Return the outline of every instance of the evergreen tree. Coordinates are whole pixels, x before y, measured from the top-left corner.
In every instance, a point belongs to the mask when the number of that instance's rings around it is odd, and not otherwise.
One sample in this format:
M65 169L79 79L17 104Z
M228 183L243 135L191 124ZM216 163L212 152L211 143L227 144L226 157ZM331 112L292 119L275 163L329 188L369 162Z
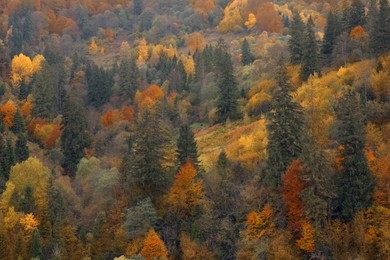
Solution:
M293 15L293 19L291 22L289 30L290 38L288 42L288 47L290 54L290 60L291 64L296 65L301 64L303 56L303 34L305 30L305 24L304 24L298 11L294 10Z
M328 66L331 65L331 58L335 43L337 38L339 34L339 22L337 16L331 12L328 15L327 20L327 24L325 28L324 37L321 49L321 53L323 61L323 64Z
M140 73L137 66L136 61L132 56L130 59L122 59L121 63L120 64L118 72L119 76L119 85L121 93L131 98L134 98L135 93L140 83Z
M88 94L88 102L96 108L98 108L109 101L111 97L112 91L112 82L113 80L111 72L106 71L102 68L100 68L95 64L88 64L86 70L86 78Z
M237 82L234 75L234 70L230 54L226 50L217 48L216 53L216 57L214 57L218 60L217 67L218 75L219 79L217 84L219 89L219 94L218 98L216 102L217 106L218 122L224 122L228 119L232 119L237 118L238 114L237 108L238 108L237 100L239 96L239 90L238 92Z
M267 116L268 146L267 144L268 157L267 161L268 169L264 180L267 185L271 185L273 187L281 187L282 181L281 176L293 160L297 159L302 150L301 137L303 121L302 114L302 109L299 104L295 103L289 93L290 86L285 66L282 61L278 66L278 71L276 79L278 86L274 91L271 104L272 109Z
M11 130L16 134L23 133L26 131L26 128L24 119L22 115L21 114L19 109L17 109L17 110L14 117L13 123L14 123Z
M380 5L379 10L374 28L373 32L370 33L370 37L374 37L370 39L371 44L370 45L372 49L372 53L377 56L385 54L390 48L390 9L389 5L388 0L379 0ZM373 9L370 13L372 16L371 12L375 12Z
M370 50L372 56L375 56L375 51L377 43L375 42L376 38L377 28L376 28L378 16L378 11L377 0L370 0L369 5L369 7L367 17L367 23L366 27L367 27L369 41L368 43Z
M61 138L61 145L62 151L64 155L64 160L62 165L70 176L72 176L76 173L77 165L84 154L83 149L89 147L91 141L85 116L85 112L82 106L80 100L78 103L73 97L67 96L64 103L63 120L63 126L64 124L63 132Z
M32 240L31 244L30 253L31 257L37 259L44 259L41 242L41 239L40 234L38 230L34 230L32 236Z
M19 209L17 210L24 212L25 214L34 213L35 213L35 204L33 195L33 191L31 187L29 186L27 186L24 190L24 195L21 199L20 203L19 204Z
M8 181L9 175L9 170L10 168L9 163L7 159L6 151L6 147L3 136L1 134L0 137L0 190L1 190L5 187L5 183Z
M56 100L53 85L54 87L54 81L52 71L50 66L46 63L40 71L36 77L36 79L33 85L32 91L33 95L33 109L32 113L34 117L38 117L43 118L50 119L54 117L56 110Z
M10 46L10 56L13 57L22 53L27 53L31 50L31 46L29 46L32 42L33 37L34 33L34 24L32 21L32 16L33 10L30 6L26 5L21 8L17 10L10 15L8 24L11 29L12 27L12 32L8 39L8 46Z
M132 160L123 174L127 176L131 189L137 188L142 190L145 194L153 194L162 190L162 189L166 183L166 176L161 164L164 156L164 150L166 149L170 135L167 124L161 119L162 115L153 111L146 110L141 113L136 123L136 128L133 145L132 144L131 156L129 156Z
M29 157L29 150L27 144L27 138L25 134L26 133L19 133L17 137L15 147L15 152L16 162L21 162L27 160Z
M314 25L313 21L310 16L307 24L306 29L304 33L303 40L303 48L302 65L300 73L301 75L301 79L305 81L310 77L308 76L312 75L319 70L317 68L318 62L318 57L317 50L318 52L316 37L315 38L314 28L313 30Z
M183 125L182 127L181 125L179 137L177 143L178 160L181 165L185 163L189 159L196 165L198 164L198 160L197 145L192 131L188 125Z
M353 0L349 11L348 28L349 31L353 29L354 27L359 26L364 26L366 21L365 12L365 7L361 0Z
M9 172L12 166L16 164L15 152L13 142L11 137L9 137L7 138L6 153L7 160L9 167L8 172Z
M134 0L133 3L133 11L134 15L139 16L143 11L143 0Z
M341 148L341 161L342 171L337 182L338 194L338 210L343 220L348 221L352 220L357 211L365 210L371 205L375 184L375 180L369 168L367 159L365 155L365 142L364 137L365 119L359 99L354 93L350 92L339 100L335 109L336 114L335 131L335 138Z
M250 46L246 38L245 38L242 44L242 48L241 49L242 53L241 60L243 65L248 65L252 63L255 59L254 55L251 53Z

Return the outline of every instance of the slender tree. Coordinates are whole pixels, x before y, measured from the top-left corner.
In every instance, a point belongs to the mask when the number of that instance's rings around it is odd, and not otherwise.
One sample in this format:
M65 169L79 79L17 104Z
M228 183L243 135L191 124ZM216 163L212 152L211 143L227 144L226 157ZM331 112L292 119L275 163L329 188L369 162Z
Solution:
M26 134L24 133L20 133L17 137L15 147L15 152L16 162L21 162L27 160L29 157L29 150L27 145L27 141Z
M53 118L56 112L56 99L54 89L54 78L51 67L46 63L45 63L40 71L36 77L36 79L32 88L33 100L33 109L32 113L34 117L46 118L49 119Z
M192 131L188 125L183 125L182 127L181 125L179 137L177 143L178 160L181 165L187 162L188 158L189 159L196 165L198 164L198 160L197 145Z
M318 63L318 48L316 39L314 31L314 25L313 21L310 17L307 23L303 38L303 48L302 65L300 73L301 73L301 80L306 81L309 77L311 75L318 71L318 67L317 69Z
M303 56L303 35L305 28L305 24L304 24L298 11L294 10L293 15L293 19L291 22L289 30L290 38L288 42L288 47L290 54L290 60L291 64L296 65L301 64Z
M251 53L250 46L246 38L245 38L242 44L241 50L242 54L241 59L243 65L248 65L252 63L255 59L254 55Z
M372 198L375 185L375 180L369 168L367 159L365 155L365 142L364 137L365 119L358 96L350 91L342 98L338 102L336 107L335 138L341 148L341 165L342 170L337 182L339 207L338 210L343 220L347 221L351 221L356 213L358 211L367 209L372 204Z
M327 24L325 28L324 38L322 44L321 49L321 53L323 61L323 65L327 66L331 65L331 61L332 54L336 40L340 32L339 29L339 23L337 15L333 14L331 11L328 15L327 20Z
M385 54L390 48L390 9L389 5L388 0L380 0L379 3L380 3L379 10L374 28L373 27L373 32L370 33L370 37L374 37L370 39L372 51L374 55L379 56ZM370 16L372 11L374 14L375 10L370 11ZM375 8L372 5L371 8Z
M268 167L264 182L273 187L280 187L282 183L281 176L293 160L297 159L300 154L302 149L301 140L302 127L303 123L302 113L302 109L299 104L294 102L289 92L290 86L285 66L282 60L280 61L276 78L278 86L274 91L271 104L272 110L268 113L267 118L268 143L267 147L268 155L267 163Z
M87 127L87 123L84 110L80 102L81 101L77 102L73 97L67 96L64 103L63 120L64 129L61 138L61 146L64 156L64 160L62 165L70 176L72 176L76 173L77 165L84 154L83 150L89 146L91 142Z

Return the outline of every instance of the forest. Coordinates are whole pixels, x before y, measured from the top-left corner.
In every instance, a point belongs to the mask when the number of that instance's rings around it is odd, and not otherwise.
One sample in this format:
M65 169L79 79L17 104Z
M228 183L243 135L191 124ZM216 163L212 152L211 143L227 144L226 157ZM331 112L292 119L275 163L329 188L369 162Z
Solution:
M390 3L386 0L17 0L0 0L0 260L21 259L111 259L122 260L183 259L187 260L328 259L390 259Z

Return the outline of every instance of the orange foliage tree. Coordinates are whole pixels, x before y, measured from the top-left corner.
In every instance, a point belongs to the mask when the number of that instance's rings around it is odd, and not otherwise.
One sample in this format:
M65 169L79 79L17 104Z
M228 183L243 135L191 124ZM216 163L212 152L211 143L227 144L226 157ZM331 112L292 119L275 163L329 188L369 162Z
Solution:
M267 2L268 3L263 3L259 5L256 17L257 23L258 28L263 31L272 32L280 32L282 28L282 21L280 16L277 11L276 11L273 3Z
M206 41L204 37L201 33L197 32L193 32L189 37L187 41L187 45L191 53L192 54L193 54L197 51L202 52L204 49L206 45Z
M309 222L304 222L302 226L302 237L298 240L296 241L296 245L301 249L309 253L313 253L315 250L315 230Z
M144 245L141 251L141 256L143 256L146 260L159 259L168 259L168 252L166 247L164 243L157 234L154 229L150 229L144 241Z
M16 104L12 100L8 100L1 108L0 111L3 117L3 121L7 124L8 127L12 127L13 125L13 121L17 108Z
M197 174L196 166L190 161L188 161L183 165L182 165L178 172L175 176L175 180L168 193L166 197L167 208L172 212L182 218L187 218L191 216L196 205L200 204L202 202L204 194L202 186L203 184L202 180L195 179Z
M28 101L27 101L21 106L20 111L23 117L25 117L25 118L30 116L32 112L32 103Z
M282 178L283 180L283 185L282 190L284 202L287 208L287 216L289 223L289 229L298 234L301 229L301 227L305 217L303 208L303 204L300 198L300 194L305 186L304 182L301 180L300 176L302 172L302 163L298 160L294 160L291 164Z
M119 117L117 111L118 110L108 110L101 118L101 122L104 127L108 127L112 125L116 122L117 122Z
M366 36L366 32L362 26L357 26L351 30L350 37L354 39L361 40Z
M207 17L207 12L212 10L214 9L216 5L215 0L190 0L191 7L196 11L203 15L203 16Z
M265 236L269 236L274 231L275 227L274 223L273 222L273 215L274 215L272 207L268 204L266 204L263 209L263 210L259 212L253 211L249 213L248 213L247 217L246 226L246 234L248 238L255 238L259 239Z
M119 121L127 121L131 123L134 121L134 114L135 112L133 107L131 106L125 106L120 109L114 110L110 110L103 114L101 118L101 122L104 127L108 127Z
M158 86L153 84L147 89L142 92L137 92L135 98L135 102L140 108L149 109L153 108L155 104L163 99L165 95L161 88Z

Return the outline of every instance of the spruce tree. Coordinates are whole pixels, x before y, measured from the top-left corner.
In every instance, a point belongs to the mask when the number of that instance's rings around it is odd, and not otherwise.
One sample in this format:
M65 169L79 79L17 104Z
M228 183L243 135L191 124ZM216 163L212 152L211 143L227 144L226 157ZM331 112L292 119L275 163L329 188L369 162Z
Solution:
M19 109L17 109L17 110L14 117L13 123L14 123L11 129L13 133L17 134L22 133L24 133L26 130L25 122L23 116L21 114Z
M301 79L305 81L310 77L308 76L312 75L319 70L317 69L318 63L318 50L316 38L314 31L314 25L313 21L310 16L307 24L306 29L304 33L303 40L303 48L302 65L300 73L301 75Z
M366 209L371 205L375 184L375 180L369 167L367 159L365 155L365 142L364 138L365 118L358 96L352 92L348 92L345 96L338 101L335 110L336 114L335 131L335 138L341 148L341 165L342 170L337 181L338 195L338 210L342 219L346 221L351 221L357 212Z
M21 133L19 134L18 134L15 145L15 152L16 162L19 162L17 163L27 160L29 157L29 150L27 144L27 138L25 133Z
M7 159L6 159L8 163L8 172L10 171L11 167L15 165L16 163L15 152L12 138L10 137L7 138L6 151L6 155Z
M224 122L228 119L234 119L238 117L238 110L237 112L238 104L237 100L239 97L239 93L236 79L234 75L234 70L230 54L222 49L218 51L217 47L217 54L215 58L219 61L217 64L218 75L219 79L217 83L219 90L219 94L218 98L216 102L217 106L217 113L219 122Z
M121 94L125 94L127 96L131 98L134 98L135 93L140 83L140 73L137 65L135 60L132 56L130 59L122 59L121 63L120 64L118 72L119 76L119 85Z
M351 30L355 27L358 26L364 26L366 21L365 11L365 7L361 0L353 0L350 9L349 14L348 25L348 29Z
M31 187L29 186L27 186L24 190L24 196L22 197L20 201L18 210L24 212L25 214L34 213L35 213L36 207L35 209L35 204L33 195L33 191Z
M303 56L303 35L305 28L305 24L304 24L298 11L294 10L293 15L293 19L291 22L289 30L290 38L288 42L288 47L290 54L290 60L291 64L296 65L301 64Z
M189 159L196 165L198 165L198 160L197 145L192 131L188 125L184 125L180 127L180 132L177 144L178 160L181 165L183 164Z
M389 5L388 0L380 0L380 5L379 10L373 32L369 36L374 38L370 39L372 51L374 55L379 56L385 54L390 48L390 9Z
M74 176L76 172L77 166L80 160L84 156L83 149L89 147L91 142L84 110L82 106L81 101L76 101L73 97L67 96L64 103L63 120L63 132L61 136L61 145L62 151L64 155L64 160L62 165L66 171L70 176Z
M243 65L248 65L252 63L255 59L254 55L251 53L250 46L246 38L245 38L242 44L241 50L242 54L241 59Z
M32 239L30 251L30 254L32 258L43 260L44 258L43 252L42 250L41 239L40 234L38 230L34 230L32 235Z
M367 22L366 29L368 32L368 43L370 50L371 56L375 56L376 55L375 51L377 43L376 42L376 37L377 29L379 28L376 28L378 16L378 11L377 0L370 0L369 5L369 7L367 17Z
M50 66L46 62L43 67L38 74L32 88L33 100L33 108L32 113L34 117L37 117L49 119L53 118L56 112L56 99L54 89L54 80L52 70Z
M88 103L92 105L96 108L98 108L109 101L111 97L112 91L113 78L110 72L98 67L96 64L88 64L86 70L86 79L88 94Z
M301 153L302 147L301 142L302 124L303 126L302 110L301 106L293 101L289 92L290 86L286 69L283 61L280 61L276 78L278 87L274 91L272 95L271 111L267 115L267 119L268 143L267 147L268 157L267 161L268 171L267 169L264 182L265 184L275 188L280 187L282 183L281 176L293 160L297 159Z
M324 36L323 41L321 48L321 53L323 61L323 65L327 66L331 65L331 61L332 54L336 40L340 32L339 31L339 23L337 15L333 14L331 11L328 15L327 20L327 24L325 28Z

